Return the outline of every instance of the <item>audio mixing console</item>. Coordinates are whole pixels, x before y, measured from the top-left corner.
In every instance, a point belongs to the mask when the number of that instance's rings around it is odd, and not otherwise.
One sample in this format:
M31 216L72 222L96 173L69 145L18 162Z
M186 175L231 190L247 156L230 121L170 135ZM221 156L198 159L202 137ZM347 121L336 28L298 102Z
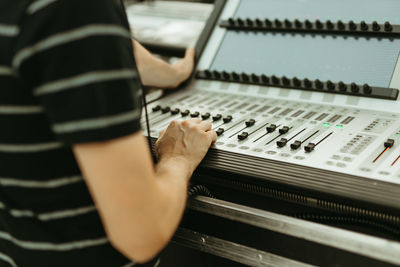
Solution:
M351 9L343 9L344 5L358 1L329 1L331 13L319 1L228 0L197 65L197 75L186 88L171 94L149 105L150 136L156 139L172 120L183 120L196 117L211 122L218 135L218 139L202 166L206 168L236 173L258 179L326 193L332 195L374 204L400 211L400 102L397 95L400 84L400 39L396 38L399 22L400 2L391 0L375 1L360 14ZM291 4L302 6L296 9L286 7ZM143 117L142 123L145 130L146 125Z

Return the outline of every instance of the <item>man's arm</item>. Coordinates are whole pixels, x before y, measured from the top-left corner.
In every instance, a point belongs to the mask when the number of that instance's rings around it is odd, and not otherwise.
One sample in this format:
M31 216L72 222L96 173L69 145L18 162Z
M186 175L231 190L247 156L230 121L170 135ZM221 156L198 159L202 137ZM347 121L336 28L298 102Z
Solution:
M216 140L216 135L209 122L202 122L198 119L179 122L172 122L168 128L160 137L156 145L159 162L154 168L145 138L139 133L107 142L75 145L73 149L94 200L98 209L107 233L112 244L126 256L137 262L144 262L155 256L167 243L176 229L183 213L186 199L188 181L192 173L206 153L212 142Z
M141 45L137 41L133 40L134 54L136 62L140 75L143 84L147 86L151 86L163 88L175 88L189 77L193 69L194 63L194 59L195 51L191 48L186 50L185 57L173 64L169 64L162 60L155 57Z

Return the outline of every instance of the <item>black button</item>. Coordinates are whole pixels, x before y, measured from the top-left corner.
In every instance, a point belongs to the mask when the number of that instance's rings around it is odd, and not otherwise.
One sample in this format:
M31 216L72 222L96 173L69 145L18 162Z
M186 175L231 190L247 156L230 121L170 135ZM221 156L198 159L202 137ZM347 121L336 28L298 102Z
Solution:
M216 131L217 136L219 136L223 134L224 133L224 129L222 128L220 128L217 130Z
M221 74L217 71L215 69L212 73L214 78L219 79L221 78Z
M212 74L209 70L205 70L204 73L206 77L207 78L211 78Z
M315 85L316 88L321 90L322 88L323 90L324 84L318 79L314 81Z
M287 126L283 126L283 127L279 129L279 133L282 134L286 134L289 130L290 128Z
M193 118L199 117L200 113L199 112L195 112L189 115Z
M264 22L266 26L267 27L271 27L272 26L272 22L268 19L265 19Z
M254 125L256 121L253 119L251 119L247 121L246 120L245 125L248 127L250 127Z
M230 78L230 74L228 72L224 71L222 72L222 76L225 80L229 80Z
M327 22L326 20L326 25L329 30L333 30L334 29L334 25L329 19Z
M357 84L355 83L351 83L351 91L354 93L358 93L359 92L359 88Z
M361 21L360 23L360 27L363 31L367 31L368 30L368 26L365 21Z
M233 80L237 81L241 78L240 77L236 72L232 72L231 75L233 79Z
M337 26L339 30L344 30L345 28L345 24L340 20L337 22Z
M269 82L269 77L263 74L262 76L261 74L261 79L264 84L268 84Z
M257 19L256 17L255 22L258 27L262 27L263 26L263 22L258 18Z
M153 113L154 112L158 112L157 111L161 110L161 106L159 105L158 105L152 108Z
M202 114L201 117L203 120L206 120L210 118L211 114L207 112L207 113Z
M182 117L185 117L189 115L190 113L190 111L188 110L183 111L181 113Z
M302 142L297 140L298 141L296 141L290 145L291 149L295 150L299 148L301 146Z
M330 91L335 90L335 84L329 80L327 82L327 86L328 90L332 90Z
M220 114L218 114L212 117L213 121L217 121L221 119L222 117L222 115Z
M294 23L295 23L295 27L298 29L302 28L302 24L297 18Z
M241 18L237 18L237 20L236 20L238 25L241 26L245 25L244 24L244 22Z
M353 22L355 21L350 20L352 21L349 21L349 29L355 31L357 29L357 25Z
M301 81L296 77L295 76L292 80L294 86L299 87L301 86Z
M323 29L324 25L323 24L320 20L316 20L315 25L316 23L316 28L320 30Z
M259 80L259 76L253 73L252 75L251 73L251 79L254 83L258 83L260 79Z
M232 121L232 117L233 116L229 115L224 118L223 119L224 123L228 123Z
M282 27L282 23L279 19L275 19L274 22L276 28L281 28Z
M241 140L243 140L247 138L249 134L246 132L242 132L242 133L238 135L238 139Z
M314 143L310 143L304 147L305 151L308 152L312 152L314 149L316 145Z
M279 85L280 81L279 78L274 75L271 77L271 79L273 84L275 85Z
M374 21L372 24L372 27L374 31L380 31L380 25L376 22L378 21Z
M274 132L276 130L277 126L274 124L272 124L268 126L267 125L266 129L268 133Z
M292 22L287 19L285 19L284 23L286 28L292 28Z
M281 80L282 80L283 85L288 86L290 85L290 81L287 77L283 76Z
M250 18L247 18L246 21L247 26L252 27L254 23L253 22Z
M162 113L164 114L169 112L170 111L170 107L165 107L161 109Z
M364 94L367 94L368 95L372 93L372 89L368 84L364 84L363 87Z
M305 23L307 29L312 29L313 25L309 20L306 20Z
M305 80L304 78L303 84L304 82L304 87L307 88L311 88L312 86L312 84L310 80L306 78Z
M241 76L241 77L244 82L248 82L249 81L249 77L246 73L242 73Z
M384 144L384 147L389 148L387 147L391 148L394 144L395 140L394 142L394 139L387 139Z
M391 26L390 22L387 21L386 23L385 21L384 28L386 32L391 32L393 29L392 24Z
M171 110L171 114L174 115L178 114L180 111L180 109L178 108L174 108L176 109Z
M281 139L277 141L277 146L279 147L283 147L287 144L288 140L285 138L281 138Z
M342 83L344 82L340 82L338 83L339 89L339 90L343 92L346 91L347 91L347 87L346 84Z

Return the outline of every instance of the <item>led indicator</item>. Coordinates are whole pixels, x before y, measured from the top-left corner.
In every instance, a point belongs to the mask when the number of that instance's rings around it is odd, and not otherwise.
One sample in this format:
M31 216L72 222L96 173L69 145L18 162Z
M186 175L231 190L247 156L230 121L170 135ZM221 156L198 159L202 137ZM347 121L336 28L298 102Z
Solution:
M336 128L342 129L344 126L340 124L336 125Z
M323 123L323 126L326 127L330 127L332 125L329 123Z
M397 133L396 136L399 137L400 137L400 133Z

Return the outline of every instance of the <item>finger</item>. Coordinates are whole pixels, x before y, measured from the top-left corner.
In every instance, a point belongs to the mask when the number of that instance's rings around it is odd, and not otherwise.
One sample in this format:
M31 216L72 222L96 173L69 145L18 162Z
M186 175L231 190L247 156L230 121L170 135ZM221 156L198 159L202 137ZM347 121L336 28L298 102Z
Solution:
M161 131L158 138L160 138L158 139L162 138L166 131L166 129L165 129Z
M193 48L188 48L187 50L186 48L185 55L185 59L191 59L193 60L195 56L195 49Z
M211 143L215 143L217 141L217 137L218 137L215 131L211 130L212 131L207 131L207 133L210 137L212 141L211 142Z
M193 119L189 119L190 124L191 123L198 124L202 122L202 119L200 118L191 118Z
M211 122L207 121L203 121L202 123L201 121L200 128L201 130L206 131L206 132L211 130L212 126Z

